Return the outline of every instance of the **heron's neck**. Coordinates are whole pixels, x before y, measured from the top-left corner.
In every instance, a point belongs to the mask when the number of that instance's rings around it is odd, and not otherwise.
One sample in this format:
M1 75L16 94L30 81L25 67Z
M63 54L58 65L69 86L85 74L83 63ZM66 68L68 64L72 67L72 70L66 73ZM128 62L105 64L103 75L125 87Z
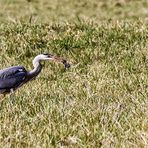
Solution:
M30 77L34 77L38 75L41 71L42 70L42 66L40 62L41 59L39 57L35 57L33 61L33 63L34 69L29 72Z

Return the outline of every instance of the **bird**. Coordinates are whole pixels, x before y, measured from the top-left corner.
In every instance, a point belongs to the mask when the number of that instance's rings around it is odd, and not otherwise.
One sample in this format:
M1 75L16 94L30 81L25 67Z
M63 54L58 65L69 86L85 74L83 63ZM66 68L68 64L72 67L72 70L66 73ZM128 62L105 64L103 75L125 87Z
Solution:
M70 67L70 63L66 60L60 57L54 56L56 55L48 54L39 54L34 58L32 62L34 67L33 70L29 71L28 71L22 66L14 66L10 67L0 70L0 94L5 94L14 92L17 89L26 83L36 78L41 71L43 66L42 67L41 61L44 60L50 60L59 62L63 64L64 64L65 68L69 68Z

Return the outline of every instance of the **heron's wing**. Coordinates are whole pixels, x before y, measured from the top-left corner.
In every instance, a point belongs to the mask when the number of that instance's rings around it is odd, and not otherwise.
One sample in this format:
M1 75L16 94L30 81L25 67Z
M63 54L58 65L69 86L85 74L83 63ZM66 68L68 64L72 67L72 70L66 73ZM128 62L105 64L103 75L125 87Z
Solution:
M22 72L26 72L25 68L22 66L14 66L12 67L6 68L2 70L0 70L0 79L4 79L12 76L17 73Z
M27 75L27 72L24 67L20 66L16 66L8 68L1 70L0 71L0 89L4 89L17 87L22 84L22 83L25 79Z

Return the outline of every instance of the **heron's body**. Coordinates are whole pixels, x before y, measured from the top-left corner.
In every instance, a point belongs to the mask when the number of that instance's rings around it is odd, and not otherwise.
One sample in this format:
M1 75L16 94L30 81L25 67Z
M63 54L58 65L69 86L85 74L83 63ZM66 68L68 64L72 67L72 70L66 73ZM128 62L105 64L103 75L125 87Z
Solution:
M0 71L0 94L10 93L10 92L15 90L27 82L31 80L37 76L41 71L42 70L42 66L40 62L42 60L56 60L61 62L66 66L64 67L68 67L71 65L64 60L60 58L58 58L49 54L43 54L36 56L33 61L34 70L28 71L22 66L15 66L11 67L1 70Z
M20 66L15 66L13 67L8 68L1 70L0 71L0 93L7 93L11 92L11 91L16 89L23 84L25 80L27 77L27 72L24 67Z

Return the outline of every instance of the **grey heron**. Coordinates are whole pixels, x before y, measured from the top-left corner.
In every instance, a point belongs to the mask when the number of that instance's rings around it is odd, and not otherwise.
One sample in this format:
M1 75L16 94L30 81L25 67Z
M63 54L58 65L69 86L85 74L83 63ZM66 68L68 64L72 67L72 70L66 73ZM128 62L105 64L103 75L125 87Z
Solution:
M30 71L28 71L22 66L14 66L0 70L0 94L4 94L9 93L14 91L18 88L22 86L24 84L33 79L41 72L42 68L41 60L50 60L60 62L64 64L65 68L69 68L70 66L70 65L67 61L62 58L49 54L41 54L39 55L38 55L34 58L33 63L34 69Z

